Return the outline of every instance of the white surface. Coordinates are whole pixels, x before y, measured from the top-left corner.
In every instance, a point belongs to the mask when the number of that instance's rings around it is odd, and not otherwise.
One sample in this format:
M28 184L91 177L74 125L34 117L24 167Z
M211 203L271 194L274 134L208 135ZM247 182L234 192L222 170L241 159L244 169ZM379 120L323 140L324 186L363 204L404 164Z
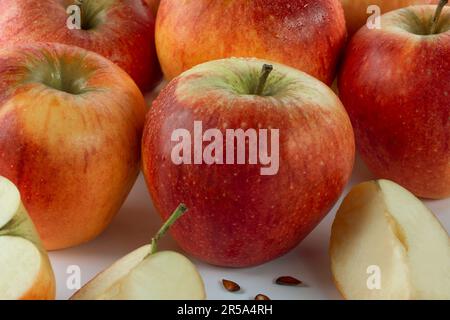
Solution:
M208 299L252 299L258 293L266 294L272 299L341 299L332 282L327 251L331 225L337 206L341 203L342 197L334 208L316 229L295 249L286 255L276 260L258 267L245 269L229 269L210 266L195 260L205 281ZM69 266L76 265L80 267L82 284L88 281L99 272L121 257L135 249L149 242L151 238L161 225L161 220L152 205L144 180L141 175L120 212L108 229L97 239L87 244L74 248L57 252L52 252L50 256L57 278L57 299L68 299L75 291L68 289L66 283L69 276L67 270ZM440 201L426 201L427 206L436 214L447 230L450 230L450 199ZM350 185L374 178L358 159L351 181L344 194L348 193ZM273 280L282 274L297 277L306 283L307 287L286 287L273 284ZM229 293L222 288L220 282L223 277L235 281L240 284L243 289L241 293ZM161 243L160 250L170 249L180 250L168 234Z

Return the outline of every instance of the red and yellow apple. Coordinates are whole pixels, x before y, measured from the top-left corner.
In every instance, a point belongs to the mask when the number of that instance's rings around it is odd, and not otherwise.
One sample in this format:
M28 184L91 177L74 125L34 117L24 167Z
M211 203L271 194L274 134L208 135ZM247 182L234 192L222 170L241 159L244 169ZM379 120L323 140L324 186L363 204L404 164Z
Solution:
M385 13L393 10L405 7L412 5L421 4L429 4L436 3L440 0L341 0L344 9L347 28L349 35L353 35L357 31L363 26L365 25L371 14L367 12L369 6L374 5L379 6L381 13Z
M340 0L260 0L256 1L238 0L225 1L193 0L182 1L176 0L162 0L158 11L156 31L156 43L158 55L166 79L172 79L184 71L198 64L212 60L231 57L252 57L271 60L299 69L330 85L335 77L335 69L341 50L345 44L346 36L345 20Z
M151 89L162 77L157 59L154 41L155 19L151 8L140 0L49 0L45 1L25 0L1 0L0 5L0 46L4 47L6 43L27 43L31 41L54 42L78 46L99 53L114 62L126 71L143 91ZM76 14L70 8L76 4L80 9L80 29L70 29L67 22L72 23Z
M47 249L58 249L76 245L94 238L106 227L121 206L132 186L139 171L140 163L140 140L145 117L146 107L142 94L132 80L124 71L102 56L77 47L53 43L45 44L36 43L0 49L0 174L11 180L20 190L24 204L33 220Z
M204 63L197 66L171 81L162 91L148 114L142 144L143 170L155 207L166 220L178 203L185 202L190 209L190 214L182 217L172 229L172 234L184 250L202 260L215 265L238 267L257 265L278 257L296 246L322 220L341 193L351 173L354 159L354 138L350 121L340 101L330 88L307 74L290 67L257 59L231 58ZM182 133L197 140L203 138L198 129L199 122L204 127L203 142L190 143L181 156L187 160L181 164L175 156L178 144L174 134ZM250 161L256 149L270 151L270 157L279 165L277 169L263 174L267 161ZM214 158L211 163L205 156L211 149L207 139L217 147L211 154ZM239 150L246 145L248 150L240 162ZM257 143L251 136L257 132L260 138ZM265 64L264 72L260 75L261 67ZM267 140L261 137L264 129ZM208 132L216 134L208 138ZM269 64L274 67L271 74ZM243 133L239 139L237 131ZM188 154L195 158L192 162ZM229 137L221 139L221 135Z
M450 81L450 8L445 6L434 28L431 23L437 7L433 5L407 7L381 16L382 30L362 28L352 39L346 53L339 79L339 90L341 99L349 114L353 124L359 151L368 166L377 177L392 180L398 183L420 197L431 198L444 198L450 196Z

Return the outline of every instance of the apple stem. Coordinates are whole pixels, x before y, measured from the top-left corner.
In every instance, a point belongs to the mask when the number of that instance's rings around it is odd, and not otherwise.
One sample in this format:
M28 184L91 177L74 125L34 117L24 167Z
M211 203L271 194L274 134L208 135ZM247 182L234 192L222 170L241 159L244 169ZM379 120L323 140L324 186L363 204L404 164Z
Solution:
M157 252L157 243L165 234L168 230L182 215L188 211L188 209L185 204L181 203L177 208L159 230L156 235L152 238L151 243L151 250L150 255L151 255Z
M449 0L441 0L437 7L435 14L432 20L430 35L432 35L436 33L440 16L445 5L447 5L448 1Z
M273 67L272 65L264 64L262 68L261 74L259 79L258 86L257 86L255 94L258 95L263 95L263 92L268 78L273 69Z

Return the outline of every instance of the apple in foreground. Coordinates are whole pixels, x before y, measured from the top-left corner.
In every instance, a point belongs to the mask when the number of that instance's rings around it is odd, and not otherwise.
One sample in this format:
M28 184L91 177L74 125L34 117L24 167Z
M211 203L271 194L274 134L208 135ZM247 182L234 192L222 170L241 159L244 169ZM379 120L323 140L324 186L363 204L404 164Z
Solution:
M124 71L102 56L77 47L53 43L45 44L37 43L0 49L0 173L17 185L25 205L36 226L47 249L59 249L79 244L95 237L107 226L124 201L134 183L140 168L140 142L146 111L146 106L143 96L133 81Z
M82 48L99 53L123 68L133 79L143 92L149 90L162 78L154 44L155 18L151 8L141 0L82 0L49 0L45 1L27 0L1 0L0 5L0 46L4 47L8 43L28 43L33 41L46 42L55 42L82 47ZM74 11L76 4L80 10ZM75 19L80 16L79 22Z
M436 6L431 5L410 7L391 12L382 16L382 30L362 28L351 40L345 56L339 78L339 93L342 101L350 116L355 132L358 149L365 162L376 176L394 181L421 197L438 199L450 196L450 81L450 7L443 7L446 1L442 1L440 8L442 12L440 16Z
M367 13L369 6L375 5L379 7L382 14L393 10L405 7L412 5L421 4L433 4L438 3L439 0L341 0L344 9L348 33L352 35L358 31L362 27L366 24L368 19L374 13Z
M26 210L21 201L21 197L19 191L13 183L5 178L0 176L0 286L0 300L49 300L55 298L55 280L52 268L45 250L42 246L37 232Z
M172 251L157 252L157 242L167 230L188 208L181 204L163 226L151 243L136 250L119 260L110 267L98 275L75 294L71 299L76 300L202 300L206 298L204 286L202 279L196 268L187 258L180 254Z
M243 0L221 1L199 0L194 1L162 0L158 11L156 31L156 43L158 55L166 79L170 80L194 66L207 61L232 57L253 57L275 61L301 70L330 85L335 77L335 68L340 54L346 40L346 31L344 14L339 0L271 0L251 1Z
M142 146L143 170L155 206L163 218L167 218L175 204L185 201L191 211L171 230L174 237L185 251L209 263L222 266L243 267L260 264L278 257L296 246L322 220L341 193L350 175L354 161L354 137L349 119L338 97L323 83L301 71L279 64L257 59L230 58L205 63L195 67L170 82L155 101L147 117ZM181 143L187 148L179 149Z
M330 246L331 267L336 286L346 299L450 299L450 241L447 233L433 214L411 193L396 183L386 180L366 182L354 187L344 200L338 211L332 227Z

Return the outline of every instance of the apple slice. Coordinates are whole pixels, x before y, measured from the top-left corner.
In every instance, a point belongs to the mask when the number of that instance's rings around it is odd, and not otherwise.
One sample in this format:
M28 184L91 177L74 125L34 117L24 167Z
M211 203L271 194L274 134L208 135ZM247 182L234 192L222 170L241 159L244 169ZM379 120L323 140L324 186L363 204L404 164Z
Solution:
M450 299L450 241L447 233L432 213L411 193L396 183L386 180L380 180L363 183L354 187L344 200L338 211L332 227L330 246L331 269L337 287L345 298L350 299ZM379 271L380 286L371 287L368 283L372 266Z
M180 254L172 251L157 252L157 242L177 219L188 210L181 204L152 240L152 244L144 246L132 252L116 262L109 268L102 272L72 296L71 300L200 300L206 297L203 281L195 266L187 258Z
M24 300L35 299L55 299L55 278L46 252L43 248L35 227L21 201L20 193L14 184L5 178L0 177L0 300L15 300L20 299Z

